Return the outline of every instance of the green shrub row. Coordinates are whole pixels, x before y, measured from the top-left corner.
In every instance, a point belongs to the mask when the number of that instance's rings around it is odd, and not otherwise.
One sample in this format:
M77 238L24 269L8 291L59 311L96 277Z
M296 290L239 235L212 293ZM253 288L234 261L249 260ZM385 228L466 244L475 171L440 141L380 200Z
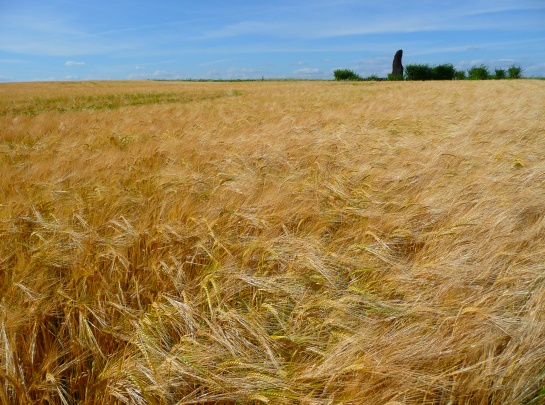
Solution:
M378 77L377 75L371 75L365 78L362 77L356 73L348 69L338 69L334 71L334 76L335 80L342 81L382 81L387 79ZM394 80L390 74L388 80Z
M405 80L451 80L455 78L456 70L452 64L448 64L440 65L433 67L423 64L413 64L405 66Z
M405 80L450 80L455 79L462 80L466 79L475 80L498 79L518 79L522 77L522 68L517 66L513 65L506 70L502 69L495 69L493 74L486 65L474 66L467 70L467 76L465 71L457 71L452 64L444 64L431 67L425 64L412 64L405 67Z
M507 69L494 69L493 74L486 65L475 66L465 71L457 71L452 64L447 64L432 66L425 64L410 64L405 67L404 76L400 76L388 75L388 80L451 80L455 79L460 80L468 79L472 80L503 79L517 79L522 78L522 68L517 66L513 65ZM336 69L334 73L335 80L343 81L384 80L375 75L364 78L349 69Z
M354 72L348 69L338 69L334 71L334 74L335 80L346 81L359 81L363 80L363 78Z

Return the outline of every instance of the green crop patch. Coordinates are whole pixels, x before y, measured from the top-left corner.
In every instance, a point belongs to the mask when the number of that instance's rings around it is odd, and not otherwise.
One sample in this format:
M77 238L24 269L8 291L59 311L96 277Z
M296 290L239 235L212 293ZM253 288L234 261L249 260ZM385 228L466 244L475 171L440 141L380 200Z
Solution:
M115 110L120 108L146 105L176 103L188 103L241 95L242 93L237 91L223 92L224 91L201 94L181 93L172 92L150 93L130 93L86 96L47 98L36 98L32 100L12 101L0 104L0 116L11 115L36 115L41 113L52 112L90 111Z

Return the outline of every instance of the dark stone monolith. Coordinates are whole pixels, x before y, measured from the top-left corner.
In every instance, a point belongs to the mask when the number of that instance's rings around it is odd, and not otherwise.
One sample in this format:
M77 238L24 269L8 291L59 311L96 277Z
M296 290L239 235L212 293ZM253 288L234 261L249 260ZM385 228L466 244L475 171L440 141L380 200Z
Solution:
M395 55L393 60L392 69L392 76L403 76L403 71L402 58L403 52L402 50L398 50Z

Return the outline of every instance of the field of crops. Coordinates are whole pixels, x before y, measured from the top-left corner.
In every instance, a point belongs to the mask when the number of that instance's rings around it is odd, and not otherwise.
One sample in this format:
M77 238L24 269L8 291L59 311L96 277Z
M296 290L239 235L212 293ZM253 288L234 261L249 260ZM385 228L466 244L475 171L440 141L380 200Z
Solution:
M532 80L497 81L397 82L93 82L0 84L0 403L99 404L545 404L545 81Z

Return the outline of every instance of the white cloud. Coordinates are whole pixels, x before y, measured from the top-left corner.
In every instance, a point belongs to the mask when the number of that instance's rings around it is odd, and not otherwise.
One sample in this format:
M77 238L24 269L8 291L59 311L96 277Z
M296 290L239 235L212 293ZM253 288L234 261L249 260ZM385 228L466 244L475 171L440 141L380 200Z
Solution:
M179 80L183 77L177 72L173 71L155 70L151 75L152 78L159 79L175 80Z
M540 28L539 18L526 19L506 17L506 13L533 10L537 16L545 7L537 1L529 5L519 4L520 1L506 1L486 1L480 0L461 7L459 3L447 3L435 8L426 2L422 4L389 2L380 7L362 6L361 1L345 2L355 4L343 7L334 2L319 8L307 18L301 19L299 13L293 13L294 9L281 13L268 12L266 17L255 16L251 19L213 27L203 38L221 38L243 36L261 36L314 39L389 33L407 33L441 31L498 30ZM308 10L312 7L305 4L304 9ZM361 14L364 8L366 14Z
M210 61L199 64L199 66L208 66L217 64L221 64L226 62L230 62L236 60L231 58L229 59L225 59Z
M302 68L294 71L293 74L300 77L313 78L315 78L323 75L323 72L318 68Z
M254 79L262 76L262 72L260 70L253 68L227 68L226 79Z
M320 73L320 69L316 68L304 68L293 71L296 74L313 74Z
M86 64L84 62L76 61L67 61L66 63L65 61L65 66L81 66Z
M156 70L148 74L144 72L140 73L127 74L126 79L131 80L156 79L157 80L179 80L183 79L182 75L176 71L160 70Z
M545 63L538 63L540 64L531 65L523 69L523 75L532 76L534 76L545 77Z
M29 64L30 62L26 60L22 59L0 59L0 63L5 64L16 64L20 65Z
M221 38L238 36L243 35L270 34L276 34L282 31L285 27L280 26L277 24L273 24L268 22L252 21L246 21L226 26L208 33L202 38Z
M509 63L514 63L517 61L514 59L498 59L496 60L495 61L495 62L502 63L502 64Z

